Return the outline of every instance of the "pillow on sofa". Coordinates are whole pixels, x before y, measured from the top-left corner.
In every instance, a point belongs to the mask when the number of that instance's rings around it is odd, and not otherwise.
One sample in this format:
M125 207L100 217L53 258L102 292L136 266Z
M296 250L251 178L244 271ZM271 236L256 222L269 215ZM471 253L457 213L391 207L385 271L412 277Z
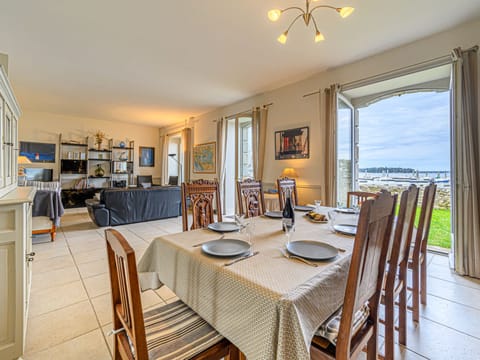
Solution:
M141 186L144 188L151 188L152 186L152 184L150 183L141 183Z

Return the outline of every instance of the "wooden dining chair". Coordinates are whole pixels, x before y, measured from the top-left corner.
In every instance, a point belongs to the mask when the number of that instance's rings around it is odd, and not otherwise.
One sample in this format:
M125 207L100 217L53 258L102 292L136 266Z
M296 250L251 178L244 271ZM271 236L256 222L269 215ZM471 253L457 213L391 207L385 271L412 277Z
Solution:
M395 318L395 301L398 297L398 307L399 319L398 323L399 343L405 346L407 341L406 337L407 299L407 278L409 253L417 206L419 189L414 185L410 185L408 189L402 192L399 207L387 269L382 302L385 306L385 318L381 321L385 326L385 359L390 360L394 358Z
M262 215L265 213L265 203L263 189L261 180L247 179L241 181L237 181L237 193L239 210L240 214L245 214L246 218Z
M143 313L142 308L138 276L134 251L123 236L118 231L111 229L105 231L113 310L113 329L114 339L113 344L114 360L125 359L131 360L164 359L194 359L198 360L215 359L237 359L238 349L222 336L189 307L182 302L178 301L149 310Z
M205 180L201 179L188 183L182 183L181 191L182 195L181 203L182 205L182 215L183 231L188 231L188 216L187 199L191 200L190 201L192 212L192 224L189 229L191 230L207 227L210 224L215 222L214 215L215 209L217 214L217 219L220 223L222 220L221 204L219 190L219 183L215 180Z
M349 208L352 206L356 206L361 207L364 202L368 199L374 199L378 197L377 193L366 192L360 191L351 191L347 193L347 208Z
M347 281L343 307L320 327L313 339L311 349L311 359L340 359L344 360L356 358L366 345L367 359L376 360L378 355L377 331L378 321L378 311L385 271L385 265L388 251L391 241L391 231L395 207L396 197L383 190L377 199L370 199L366 201L361 209Z
M431 221L435 198L437 185L432 183L424 188L422 203L417 227L413 246L410 247L410 254L408 262L408 268L412 270L412 286L408 289L412 291L412 306L408 308L413 312L413 321L419 322L420 302L426 306L427 300L427 245Z
M286 177L282 178L277 178L277 184L278 194L279 200L280 210L283 210L285 204L287 191L290 191L291 196L292 206L295 207L298 203L298 197L296 184L296 180Z

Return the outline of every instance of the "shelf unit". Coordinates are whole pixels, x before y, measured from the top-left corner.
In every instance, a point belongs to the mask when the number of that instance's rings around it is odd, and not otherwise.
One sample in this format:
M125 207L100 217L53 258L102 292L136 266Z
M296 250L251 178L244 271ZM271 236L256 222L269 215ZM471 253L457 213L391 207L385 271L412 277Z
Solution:
M70 140L66 140L62 139L62 134L59 134L59 140L60 148L59 153L60 157L59 168L59 180L62 188L69 189L80 189L88 186L87 180L88 172L88 136L81 142L77 142Z
M109 146L111 150L111 165L110 169L111 179L111 187L126 187L134 183L133 179L134 169L134 149L135 145L133 140L124 145L126 146L114 145L113 139L109 141Z
M106 188L110 187L111 183L111 159L112 151L109 149L101 149L89 148L88 153L88 187L93 188ZM104 171L104 176L96 176L95 172L98 166L102 167Z

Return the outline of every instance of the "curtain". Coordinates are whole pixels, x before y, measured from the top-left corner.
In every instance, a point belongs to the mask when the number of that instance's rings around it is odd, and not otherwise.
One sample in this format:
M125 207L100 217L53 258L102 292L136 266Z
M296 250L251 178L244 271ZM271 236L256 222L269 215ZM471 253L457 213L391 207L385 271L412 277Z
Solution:
M184 128L181 133L182 149L182 154L181 163L183 164L183 168L181 169L182 173L182 182L190 182L191 176L190 172L191 168L191 164L192 140L192 128Z
M480 278L480 151L480 129L478 115L478 64L477 53L478 47L463 52L460 48L453 50L452 56L454 60L453 75L452 113L453 125L452 129L453 145L453 167L454 177L453 198L454 204L453 223L455 270L460 274Z
M161 161L162 159L161 168L161 184L165 185L168 184L168 156L169 136L164 134L161 138L161 142L162 146L161 151Z
M226 147L227 142L226 139L226 118L223 117L217 120L217 169L216 174L219 184L219 189L221 201L222 211L223 213L225 210L225 185L226 167L225 169Z
M252 123L252 128L253 132L252 136L253 140L253 166L254 178L258 180L262 180L263 178L265 151L266 135L268 112L268 108L258 108L253 110Z
M336 134L337 112L337 104L339 88L340 88L338 84L334 84L325 90L325 152L324 173L325 179L324 194L325 204L328 206L336 206L336 161L337 157L336 152Z

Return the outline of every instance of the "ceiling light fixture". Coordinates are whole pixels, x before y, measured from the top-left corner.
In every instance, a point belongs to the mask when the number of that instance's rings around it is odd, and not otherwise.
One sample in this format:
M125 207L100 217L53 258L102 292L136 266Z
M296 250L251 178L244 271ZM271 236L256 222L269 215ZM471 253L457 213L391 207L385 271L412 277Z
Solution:
M321 5L314 7L310 9L311 2L315 2L319 0L306 0L306 6L305 10L299 7L289 7L285 9L273 9L268 12L268 17L270 21L274 22L278 21L283 13L289 10L295 9L300 11L300 14L296 16L288 27L286 31L281 34L277 39L281 44L285 44L287 40L288 33L297 20L302 17L307 27L308 27L311 21L313 22L315 30L315 34L314 41L317 42L323 41L325 38L324 36L318 29L317 23L313 15L312 15L314 11L320 8L326 8L335 10L343 18L345 18L352 14L355 8L351 7L346 7L338 8L333 6L327 5Z

